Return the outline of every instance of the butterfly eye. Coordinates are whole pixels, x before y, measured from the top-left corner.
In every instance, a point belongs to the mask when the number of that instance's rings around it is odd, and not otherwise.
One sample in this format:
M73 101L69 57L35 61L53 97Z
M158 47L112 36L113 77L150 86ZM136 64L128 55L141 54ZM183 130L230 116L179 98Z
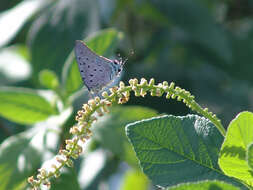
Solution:
M118 69L118 72L121 72L121 69Z
M115 60L113 61L115 65L119 64L118 60Z

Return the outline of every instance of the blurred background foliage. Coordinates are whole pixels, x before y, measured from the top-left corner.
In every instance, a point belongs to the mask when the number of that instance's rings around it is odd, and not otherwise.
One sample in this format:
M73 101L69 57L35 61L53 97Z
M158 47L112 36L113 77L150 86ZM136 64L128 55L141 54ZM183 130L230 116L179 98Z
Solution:
M84 39L89 46L99 54L112 58L117 58L118 52L123 59L128 58L121 80L126 82L131 78L149 78L154 77L157 82L166 81L174 81L178 85L194 94L199 103L218 115L226 127L233 117L242 110L251 110L253 105L253 91L252 87L253 79L253 20L253 0L166 0L32 0L1 0L0 13L0 97L0 150L0 180L7 182L0 185L0 189L23 189L25 185L25 177L35 174L37 168L61 147L64 139L68 137L69 127L75 123L74 117L77 110L88 100L89 96L85 88L79 91L83 86L79 75L72 51L76 40ZM175 101L165 101L161 98L147 96L143 99L132 97L126 105L114 108L110 115L106 116L99 121L94 128L94 138L89 145L84 156L77 161L75 170L66 170L61 180L56 181L52 189L105 189L129 189L137 186L141 189L147 189L150 185L146 178L139 171L137 161L124 133L124 127L127 123L165 113L176 115L185 115L191 111L183 104ZM93 168L89 168L93 159L97 162ZM14 157L12 161L8 160L9 156Z

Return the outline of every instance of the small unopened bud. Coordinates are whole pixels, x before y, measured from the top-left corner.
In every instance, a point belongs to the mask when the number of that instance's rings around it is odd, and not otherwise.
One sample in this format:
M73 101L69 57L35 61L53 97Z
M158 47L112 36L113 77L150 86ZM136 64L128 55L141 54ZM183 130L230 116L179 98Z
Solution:
M104 115L101 109L99 107L96 111L98 115L99 117L100 115L100 117Z
M120 81L119 86L121 87L119 88L124 88L125 86L124 82Z
M103 107L102 105L103 112L108 113L109 113L109 110L105 104Z
M133 86L132 89L133 91L137 91L138 88L135 86Z
M140 96L140 91L138 90L135 91L135 96L138 97Z
M166 95L166 99L169 99L171 96L172 95L168 92Z
M44 180L43 185L47 186L48 190L50 188L51 184L49 181L45 181Z
M168 86L168 82L166 81L165 81L162 83L164 87Z
M146 79L144 78L142 78L140 82L141 87L142 86L146 86L148 84Z
M42 167L39 171L42 177L45 177L47 175L47 171L43 168Z
M171 82L169 88L170 89L174 89L175 85L175 83L173 82Z
M142 88L140 92L140 95L143 97L148 93Z
M73 165L74 165L72 160L70 159L68 159L66 163L67 166L69 167L73 167Z
M104 98L108 98L109 96L107 92L105 90L102 94L102 95Z
M90 111L91 113L91 108L88 106L90 105L84 104L83 107L84 110L89 113Z
M93 108L97 107L96 106L96 104L95 100L92 99L88 101L88 104Z
M35 183L34 182L34 178L35 177L31 176L26 180L31 184Z
M62 163L64 163L63 157L62 159L60 156L56 156L55 158L57 162Z
M112 94L118 93L117 92L118 88L117 87L113 87L109 89Z
M153 87L152 86L156 83L155 82L154 78L151 78L149 82L149 86Z
M138 83L138 79L134 78L133 81L133 85L135 85L135 87Z
M60 176L60 173L61 172L57 171L54 173L54 177L57 178Z
M176 97L175 93L174 95L173 93L171 96L172 99L175 99Z
M158 88L156 91L156 96L158 97L162 96L163 93L162 93L161 89Z
M74 134L78 134L79 132L79 130L77 126L74 126L70 128L70 133L74 135Z
M56 165L54 164L52 164L51 167L52 168L56 170L58 169Z
M156 92L153 88L150 92L151 97L152 96L156 96Z
M178 96L177 99L179 101L183 100L182 99L182 97Z
M43 178L41 174L38 174L37 177L37 179L42 180Z
M162 83L158 83L157 87L162 88L163 87Z
M67 139L66 141L65 139L65 143L71 145L73 144L73 141L71 139Z
M130 78L129 83L132 87L134 83L134 80L132 79L131 80Z
M97 95L95 98L96 103L99 103L100 101L100 99Z
M59 152L61 155L68 156L69 152L66 150L61 149Z

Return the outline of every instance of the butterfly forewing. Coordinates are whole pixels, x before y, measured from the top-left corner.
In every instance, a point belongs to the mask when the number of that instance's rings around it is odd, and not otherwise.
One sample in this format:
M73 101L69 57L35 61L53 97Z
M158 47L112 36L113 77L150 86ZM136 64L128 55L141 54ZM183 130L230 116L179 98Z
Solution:
M105 58L97 55L87 47L84 43L80 41L76 41L75 50L76 58L81 76L84 83L87 86L88 90L96 93L98 92L104 87L111 82L113 73L111 64L113 64L111 60Z

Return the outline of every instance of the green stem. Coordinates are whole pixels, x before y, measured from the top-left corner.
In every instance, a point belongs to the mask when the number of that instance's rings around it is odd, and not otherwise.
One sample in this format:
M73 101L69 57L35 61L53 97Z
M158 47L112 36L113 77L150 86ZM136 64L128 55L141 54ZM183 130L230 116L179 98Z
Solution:
M111 104L116 102L120 104L128 102L130 91L134 91L135 96L145 96L149 91L152 96L162 96L165 92L167 99L171 98L173 99L177 98L178 101L182 101L191 109L202 115L213 123L222 135L224 136L226 135L226 131L218 118L211 112L209 112L207 108L203 109L196 101L195 103L194 97L187 91L178 87L173 87L176 85L172 82L169 87L167 82L159 83L158 85L154 85L154 79L150 79L149 85L145 79L142 79L139 85L137 79L132 79L129 81L130 85L126 86L122 81L118 87L111 88L111 94L109 95L105 92L102 94L104 98L103 100L96 98L93 100L89 100L88 104L83 104L83 109L79 111L77 119L78 125L83 126L83 129L89 129L94 120L94 116L92 116L94 112L99 111L98 109L101 109L101 107L110 106ZM80 154L76 155L75 151L78 147L78 143L84 135L85 137L87 130L78 131L79 129L74 126L72 128L73 133L77 139L69 149L66 148L67 155L65 155L67 160L62 162L54 172L47 175L37 181L34 185L34 187L39 187L42 183L56 174L58 174L63 166L67 164L70 159L78 157ZM74 138L69 141L74 139Z

